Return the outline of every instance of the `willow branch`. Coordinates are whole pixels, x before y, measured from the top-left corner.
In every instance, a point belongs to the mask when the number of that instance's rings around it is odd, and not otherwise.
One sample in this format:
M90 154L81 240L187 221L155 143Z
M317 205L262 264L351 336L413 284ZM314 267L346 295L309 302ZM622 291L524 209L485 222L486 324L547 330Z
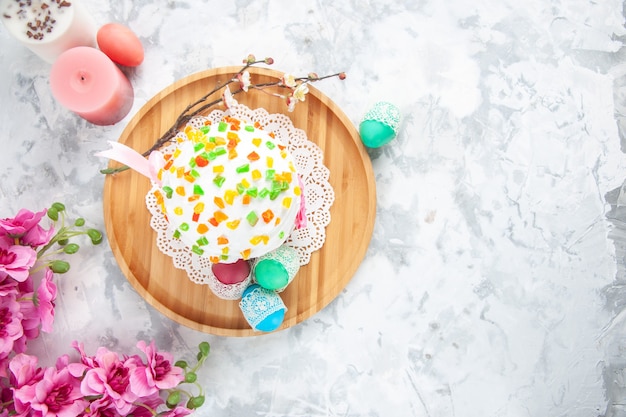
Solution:
M194 102L186 106L177 118L173 124L161 137L157 139L151 147L141 154L145 157L149 156L151 152L159 149L174 138L178 133L180 128L188 123L191 119L223 101L222 97L209 101L212 96L231 84L238 82L240 83L240 88L230 94L234 96L250 89L254 89L262 91L270 87L276 87L289 90L293 94L295 87L286 85L282 79L274 82L261 83L257 84L249 84L245 88L241 82L240 78L248 68L260 63L271 64L274 62L272 58L266 58L263 60L256 60L252 54L243 60L244 64L238 72L229 80L223 84L218 85L210 91ZM342 80L346 78L345 73L341 72L320 77L316 74L312 73L305 77L291 78L299 85L319 81L330 78L337 77ZM121 172L129 169L126 165L118 168L109 168L99 171L104 174L112 174ZM273 95L287 99L289 95L276 94Z

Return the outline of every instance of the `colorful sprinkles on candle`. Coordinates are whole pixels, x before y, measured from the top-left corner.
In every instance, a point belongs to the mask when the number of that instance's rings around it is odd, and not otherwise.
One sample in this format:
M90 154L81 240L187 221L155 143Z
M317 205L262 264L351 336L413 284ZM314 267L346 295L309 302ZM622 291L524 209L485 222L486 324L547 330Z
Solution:
M166 163L157 175L163 182L162 190L157 192L157 201L173 228L173 234L188 244L193 252L212 261L233 262L240 258L247 259L260 256L282 245L293 229L302 194L298 182L294 164L286 148L270 133L264 131L258 123L253 125L227 116L220 122L196 128L190 122L177 137L177 147L174 152L165 155Z

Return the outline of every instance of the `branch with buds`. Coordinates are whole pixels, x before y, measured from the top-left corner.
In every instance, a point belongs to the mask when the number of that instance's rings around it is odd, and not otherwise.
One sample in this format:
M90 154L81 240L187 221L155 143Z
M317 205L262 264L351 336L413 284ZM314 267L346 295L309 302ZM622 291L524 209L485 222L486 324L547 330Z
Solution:
M308 84L330 78L336 77L341 80L346 79L346 74L341 72L323 76L319 76L315 73L310 73L306 76L296 77L287 73L277 81L273 82L252 84L248 69L258 64L272 65L275 61L270 57L259 60L251 54L243 60L244 66L229 80L225 83L217 86L199 99L187 106L177 118L173 125L148 149L141 154L147 157L152 152L159 149L175 137L181 126L185 125L194 117L221 103L228 109L236 104L235 95L247 92L251 89L259 90L285 100L288 112L292 112L299 101L304 101L309 90ZM107 175L127 170L127 166L114 169L104 169L100 172ZM266 91L271 87L276 87L286 90L286 94ZM209 100L212 96L223 89L221 96L217 99ZM230 84L236 84L237 90L230 92Z

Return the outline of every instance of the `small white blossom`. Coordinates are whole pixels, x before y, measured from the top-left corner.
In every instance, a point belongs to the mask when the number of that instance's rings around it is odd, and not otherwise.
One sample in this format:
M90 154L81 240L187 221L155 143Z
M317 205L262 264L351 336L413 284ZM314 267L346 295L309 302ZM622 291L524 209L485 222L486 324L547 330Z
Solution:
M287 98L287 102L288 110L289 112L293 112L295 108L297 101L294 97L290 96L288 97Z
M224 90L222 95L222 99L226 108L230 108L239 104L238 103L237 101L233 96L228 86L226 86Z
M245 92L247 92L249 87L251 84L250 78L250 74L247 70L237 76L238 79L240 84L240 88Z
M292 88L296 87L296 80L294 76L291 74L287 73L283 75L282 79L282 83L286 86L290 88Z
M293 92L293 97L300 101L305 101L306 95L309 91L307 84L303 83L299 85L298 85L294 91Z

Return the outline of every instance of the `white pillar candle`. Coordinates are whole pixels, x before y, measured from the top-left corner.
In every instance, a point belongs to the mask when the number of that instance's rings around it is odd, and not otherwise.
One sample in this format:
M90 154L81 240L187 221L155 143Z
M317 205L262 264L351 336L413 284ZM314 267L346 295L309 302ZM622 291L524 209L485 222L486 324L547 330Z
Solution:
M95 47L97 27L95 22L81 3L76 0L0 0L0 18L10 34L42 59L49 63L53 63L60 54L69 49L79 46L86 46Z

